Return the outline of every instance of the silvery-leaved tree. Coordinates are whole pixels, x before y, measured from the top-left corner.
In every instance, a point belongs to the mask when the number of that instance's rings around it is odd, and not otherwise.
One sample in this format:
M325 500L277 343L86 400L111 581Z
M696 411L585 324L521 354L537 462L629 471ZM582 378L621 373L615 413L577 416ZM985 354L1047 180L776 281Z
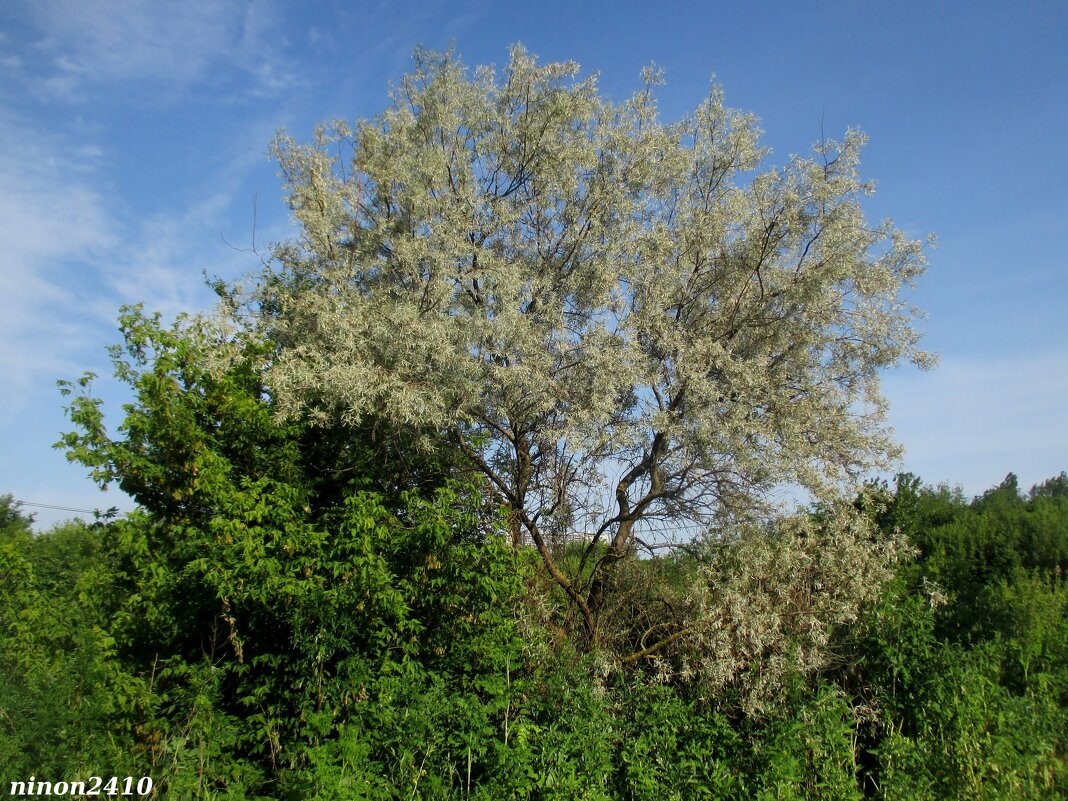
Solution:
M540 65L518 46L504 69L467 71L452 54L416 53L414 70L393 89L391 106L376 120L319 127L309 145L280 135L274 147L301 236L273 249L271 268L255 289L250 307L278 347L270 368L270 389L283 411L352 423L368 416L452 439L506 509L514 542L531 541L567 597L589 643L598 641L613 567L653 537L719 518L759 514L774 489L792 483L825 500L897 452L884 424L878 370L905 360L926 364L903 292L924 269L922 248L888 223L867 223L860 201L872 188L857 175L862 134L849 130L841 142L821 141L810 158L792 157L784 168L766 168L755 117L726 108L716 87L691 115L671 124L660 120L654 95L661 76L650 68L633 98L610 103L573 63ZM556 538L578 529L590 540L581 571L554 558Z

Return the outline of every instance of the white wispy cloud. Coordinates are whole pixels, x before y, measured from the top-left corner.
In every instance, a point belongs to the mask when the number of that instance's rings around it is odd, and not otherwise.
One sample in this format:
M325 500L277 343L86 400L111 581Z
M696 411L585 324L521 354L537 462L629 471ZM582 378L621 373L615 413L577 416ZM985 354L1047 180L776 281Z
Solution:
M266 257L266 243L282 239L290 234L288 222L276 215L272 220L260 223L256 245L263 248L259 254L250 251L253 217L252 198L236 198L231 182L221 181L215 192L204 196L176 212L155 215L138 221L136 228L100 272L101 285L108 290L99 297L98 313L113 319L118 304L144 303L147 309L160 312L167 320L179 314L206 310L215 299L205 283L205 276L235 280L259 267L261 257Z
M295 85L294 73L283 53L286 41L272 4L264 0L187 0L181 3L161 3L148 0L109 2L86 0L39 0L25 8L24 22L32 32L18 52L10 54L11 66L41 90L63 100L81 100L95 86L122 83L151 84L157 93L183 89L236 71L251 81L251 95L270 94Z
M190 199L151 215L141 215L118 196L105 178L108 156L92 142L78 144L71 135L50 134L10 114L0 114L0 255L0 370L5 376L5 392L0 395L0 420L12 421L60 376L74 376L103 362L104 346L115 340L114 320L119 305L139 302L171 319L176 313L203 310L213 301L202 272L232 278L257 268L257 256L237 249L249 244L253 198L241 196L239 188L248 171L262 162L262 141L253 152L257 155L233 159L220 174L208 175L196 182ZM283 216L260 218L259 243L287 236ZM262 135L259 125L244 139Z
M18 404L24 390L41 371L69 371L72 344L83 341L87 322L79 290L79 271L88 270L116 244L115 226L104 195L80 174L78 166L63 156L63 150L46 136L30 133L8 114L0 118L0 201L0 367L8 387L0 400L0 411Z
M1009 471L1016 472L1025 488L1068 468L1068 352L1057 350L1015 358L945 359L936 370L928 373L906 372L890 374L884 381L884 389L891 403L890 420L900 441L906 445L905 467L929 482L947 481L962 485L968 494L978 494L997 483Z

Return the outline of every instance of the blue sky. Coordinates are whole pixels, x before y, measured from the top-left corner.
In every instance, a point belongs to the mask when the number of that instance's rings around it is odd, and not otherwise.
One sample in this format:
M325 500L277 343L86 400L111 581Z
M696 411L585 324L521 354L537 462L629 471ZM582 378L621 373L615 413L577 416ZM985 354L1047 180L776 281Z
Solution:
M114 318L120 304L141 301L167 315L204 308L211 300L202 273L235 279L258 267L249 247L255 209L257 245L286 238L291 232L274 167L263 153L278 128L307 139L316 121L373 116L386 105L388 83L408 70L413 47L455 48L467 64L504 63L510 43L522 42L543 60L576 60L616 99L632 92L642 66L654 61L667 71L660 107L672 119L699 103L715 74L729 105L759 114L775 164L855 125L871 135L862 170L879 184L868 218L891 217L915 238L934 232L939 242L913 300L927 311L925 346L942 356L936 371L895 370L884 377L893 425L907 452L903 466L933 483L947 480L976 495L1015 470L1025 488L1068 467L1068 109L1068 3L810 2L661 3L597 2L284 2L280 0L187 0L183 3L70 0L9 1L0 6L0 372L5 378L0 404L0 490L27 501L80 508L129 507L114 490L103 496L50 445L68 428L54 381L89 370L108 375L105 347L117 340ZM120 389L103 377L94 389L117 415ZM66 514L38 509L38 521L46 524Z

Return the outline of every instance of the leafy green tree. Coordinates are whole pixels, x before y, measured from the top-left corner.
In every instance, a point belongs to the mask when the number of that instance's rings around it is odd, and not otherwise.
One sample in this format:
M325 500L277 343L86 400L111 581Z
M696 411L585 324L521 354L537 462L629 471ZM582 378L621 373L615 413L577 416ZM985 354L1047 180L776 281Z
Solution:
M27 535L32 529L33 516L24 514L11 494L0 495L0 535L6 539L13 539Z
M666 527L761 512L771 490L787 481L829 500L839 486L898 452L884 427L877 370L905 359L927 365L900 291L924 271L921 247L888 224L865 222L860 200L872 189L858 174L863 134L849 130L842 142L820 142L813 157L766 170L755 117L728 109L718 88L691 114L672 124L659 120L654 91L662 76L651 68L635 96L613 104L571 63L540 66L518 46L501 74L482 67L471 77L453 55L417 51L415 71L400 81L390 107L375 121L321 126L308 146L282 135L274 145L301 238L273 249L273 266L252 293L251 316L277 346L268 379L281 411L355 423L371 416L448 437L466 454L508 515L514 541L532 540L551 576L566 594L586 643L599 643L613 626L605 605L612 572L658 521ZM592 532L593 569L570 576L554 558L554 539L575 528Z
M494 755L492 744L510 709L509 663L521 674L520 641L512 611L522 585L521 559L487 523L493 515L471 489L451 482L438 456L391 459L405 439L401 431L379 448L371 430L340 426L328 432L295 419L279 423L261 378L272 349L249 335L220 330L201 320L184 320L171 329L131 308L122 314L123 346L113 351L116 372L135 392L116 436L107 433L101 404L69 383L72 417L79 429L63 438L70 457L90 467L101 483L115 481L138 501L141 511L103 527L103 553L112 568L108 589L118 601L104 623L125 666L140 682L129 716L141 758L166 793L237 799L265 792L336 798L338 786L371 789L410 781L455 783L461 760L472 761L477 778Z
M1058 476L1048 479L1040 484L1031 488L1030 497L1034 499L1041 497L1068 497L1068 472L1062 471Z

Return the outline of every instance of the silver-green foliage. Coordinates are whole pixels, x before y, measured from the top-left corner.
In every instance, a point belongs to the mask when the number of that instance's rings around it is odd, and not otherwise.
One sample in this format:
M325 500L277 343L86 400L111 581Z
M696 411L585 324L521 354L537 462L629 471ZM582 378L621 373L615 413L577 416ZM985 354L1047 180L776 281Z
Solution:
M858 622L864 610L876 601L908 549L899 538L876 534L868 521L845 506L829 511L821 521L805 514L781 520L774 532L748 531L738 541L719 545L690 588L689 625L679 643L681 673L697 679L712 696L729 689L749 715L760 715L781 700L792 677L813 674L832 665L837 657L831 641L834 633ZM661 671L670 670L669 663L661 662Z
M737 708L753 719L776 713L796 680L849 661L835 637L855 626L880 597L884 587L909 549L899 537L880 532L857 510L844 504L813 514L784 517L772 527L745 525L734 536L714 541L671 560L633 560L616 572L613 597L604 610L615 622L606 650L627 655L602 665L606 673L629 663L642 666L653 681L684 686L726 708Z
M841 142L821 141L810 158L792 157L784 167L766 168L755 117L729 109L715 86L694 112L671 124L660 119L654 92L662 76L650 68L633 97L613 103L573 63L540 65L519 47L501 72L485 66L469 73L452 54L416 53L415 70L394 87L390 107L374 120L320 126L308 145L281 134L274 146L300 236L273 249L273 269L254 287L252 306L278 346L269 381L282 411L355 421L371 416L427 431L447 431L475 463L511 514L514 537L532 539L591 631L597 629L598 568L583 583L556 566L548 547L553 536L575 527L593 531L615 559L626 553L644 520L696 521L764 509L771 488L796 483L826 499L872 466L884 466L898 452L885 427L877 370L907 360L927 366L903 292L924 269L922 248L888 223L868 224L860 203L873 188L857 171L864 135L851 129Z

